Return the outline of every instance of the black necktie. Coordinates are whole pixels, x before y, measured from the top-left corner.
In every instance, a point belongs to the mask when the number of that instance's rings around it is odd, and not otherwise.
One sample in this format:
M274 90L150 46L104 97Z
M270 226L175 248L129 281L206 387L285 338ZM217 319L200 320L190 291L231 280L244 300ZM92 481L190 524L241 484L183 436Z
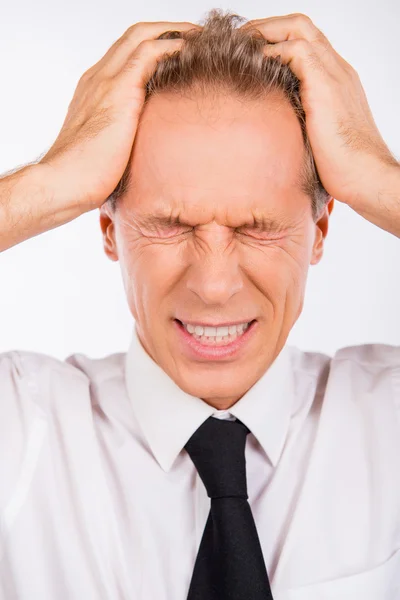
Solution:
M209 417L195 432L185 446L211 499L211 507L200 544L190 584L187 600L272 600L272 594L254 519L248 501L246 475L245 450L246 437L250 430L239 420L233 421Z

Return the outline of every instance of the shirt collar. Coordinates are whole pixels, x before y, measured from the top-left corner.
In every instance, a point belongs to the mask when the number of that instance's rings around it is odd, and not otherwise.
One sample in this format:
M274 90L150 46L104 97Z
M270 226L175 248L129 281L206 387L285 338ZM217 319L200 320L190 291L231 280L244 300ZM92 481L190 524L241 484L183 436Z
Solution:
M164 471L169 472L176 458L192 435L203 422L214 413L222 413L199 398L184 392L150 356L143 347L138 336L135 322L129 348L125 360L125 379L129 398L140 427L156 459ZM245 424L256 438L271 462L275 467L280 457L288 430L291 413L293 394L293 377L290 356L290 346L285 345L272 364L258 381L228 411Z

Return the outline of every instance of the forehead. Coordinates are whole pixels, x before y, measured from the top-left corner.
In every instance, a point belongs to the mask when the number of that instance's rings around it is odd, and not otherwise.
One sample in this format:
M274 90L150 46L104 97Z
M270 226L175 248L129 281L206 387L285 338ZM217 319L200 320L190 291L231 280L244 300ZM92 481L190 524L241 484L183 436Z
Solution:
M282 96L255 102L244 101L230 96L216 96L208 98L189 98L171 94L161 94L151 98L142 113L133 149L131 166L132 192L128 195L136 210L169 210L206 222L214 217L230 218L246 216L249 210L275 212L295 210L302 192L299 187L299 173L305 156L300 124L290 104Z

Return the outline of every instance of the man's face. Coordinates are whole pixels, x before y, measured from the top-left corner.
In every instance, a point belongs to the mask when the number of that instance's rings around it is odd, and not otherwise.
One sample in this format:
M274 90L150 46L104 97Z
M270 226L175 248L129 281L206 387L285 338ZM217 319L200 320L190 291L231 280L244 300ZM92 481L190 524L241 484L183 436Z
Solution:
M316 225L312 219L310 198L301 191L297 179L305 155L300 125L289 103L282 99L250 103L231 98L192 99L162 94L150 99L142 114L132 153L132 187L120 201L115 215L106 204L101 208L101 223L106 254L113 260L119 260L128 301L142 345L155 362L186 392L202 399L219 409L229 408L259 379L279 353L302 310L308 267L320 261L333 199ZM195 344L192 336L181 328L176 319L186 323L220 324L255 321L239 341L238 350L227 356L212 357L201 351L201 340ZM263 219L276 222L279 228L265 231L253 227L254 220ZM152 222L154 217L178 217L183 224ZM225 343L211 340L214 345Z

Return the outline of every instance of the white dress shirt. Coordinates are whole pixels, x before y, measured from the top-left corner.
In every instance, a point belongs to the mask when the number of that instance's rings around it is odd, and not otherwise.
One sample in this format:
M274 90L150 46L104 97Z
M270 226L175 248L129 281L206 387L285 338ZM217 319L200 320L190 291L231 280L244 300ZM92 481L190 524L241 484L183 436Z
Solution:
M342 348L332 356L286 345L264 376L228 411L217 411L200 399L183 392L143 349L134 324L130 350L96 359L77 353L62 361L40 353L14 350L0 354L0 599L10 600L186 600L195 561L211 502L184 445L207 417L239 418L250 430L245 449L249 502L254 516L275 600L400 600L400 348L383 344L368 344Z

